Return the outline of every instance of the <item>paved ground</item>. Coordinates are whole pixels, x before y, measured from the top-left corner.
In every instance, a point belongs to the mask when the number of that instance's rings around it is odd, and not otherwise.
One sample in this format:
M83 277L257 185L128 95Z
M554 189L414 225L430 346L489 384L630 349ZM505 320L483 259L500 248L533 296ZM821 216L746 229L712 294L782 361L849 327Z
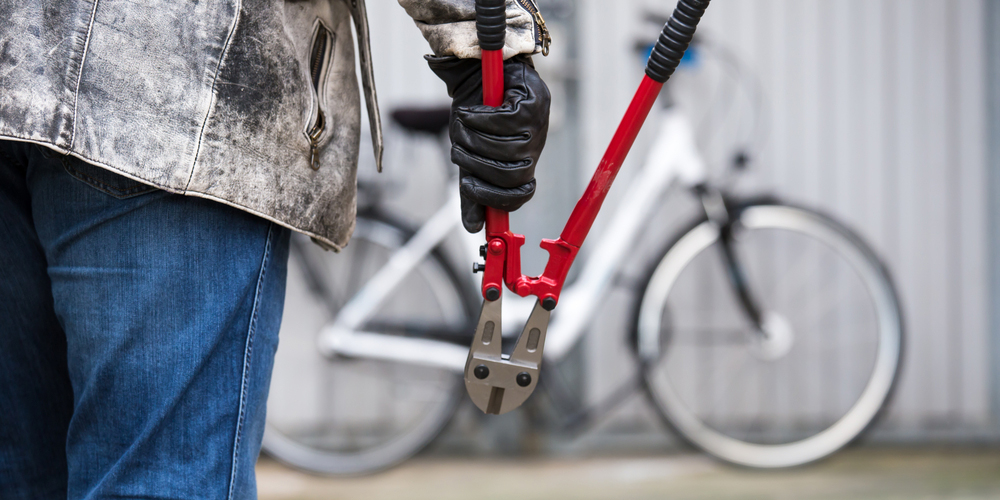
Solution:
M745 470L718 464L699 455L676 455L657 457L639 457L567 459L492 459L430 458L413 460L400 467L378 475L352 479L319 478L292 471L265 458L258 466L258 487L261 500L382 500L474 500L513 499L519 500L598 499L777 499L800 500L831 499L1000 499L1000 450L855 449L847 451L819 464L790 471L764 472Z

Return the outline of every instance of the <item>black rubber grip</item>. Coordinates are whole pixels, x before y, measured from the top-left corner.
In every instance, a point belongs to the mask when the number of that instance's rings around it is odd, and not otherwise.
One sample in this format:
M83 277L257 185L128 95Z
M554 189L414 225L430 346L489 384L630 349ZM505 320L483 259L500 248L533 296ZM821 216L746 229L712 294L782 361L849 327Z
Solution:
M503 49L505 43L506 27L506 0L476 0L475 4L476 10L476 24L478 37L481 49L486 50L499 50Z
M652 79L658 82L663 83L667 81L676 69L694 36L697 26L709 4L711 0L680 0L671 17L666 24L649 58L646 69L646 74Z

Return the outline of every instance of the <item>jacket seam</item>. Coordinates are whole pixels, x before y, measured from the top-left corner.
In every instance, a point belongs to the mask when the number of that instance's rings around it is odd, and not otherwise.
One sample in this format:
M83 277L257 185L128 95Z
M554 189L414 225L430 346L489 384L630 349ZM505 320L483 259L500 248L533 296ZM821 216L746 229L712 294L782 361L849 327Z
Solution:
M234 16L233 21L217 65L215 73L213 77L211 89L211 98L202 124L199 130L196 147L190 169L188 179L183 189L183 193L187 193L194 175L204 137L205 131L213 113L214 107L217 100L217 84L222 67L226 59L235 32L238 28L242 10L242 0L236 0L236 12Z
M74 95L73 116L72 129L68 147L72 148L74 143L77 129L79 93L82 80L82 76L89 48L89 44L92 34L94 22L96 18L96 13L100 0L94 0L94 4L92 10L80 64L78 72Z
M248 390L252 359L253 346L263 286L270 260L272 237L274 230L274 223L269 224L261 266L257 280L250 320L246 337L244 359L240 393L238 418L234 440L230 482L226 499L232 500L239 470L240 445L242 440L243 427L245 422L246 408L246 398Z
M70 164L68 160L68 156L61 157L61 162L65 170L71 175L98 189L103 192L112 196L117 196L130 197L134 195L158 189L154 186L143 183L138 183L138 185L124 189L118 188L89 175Z

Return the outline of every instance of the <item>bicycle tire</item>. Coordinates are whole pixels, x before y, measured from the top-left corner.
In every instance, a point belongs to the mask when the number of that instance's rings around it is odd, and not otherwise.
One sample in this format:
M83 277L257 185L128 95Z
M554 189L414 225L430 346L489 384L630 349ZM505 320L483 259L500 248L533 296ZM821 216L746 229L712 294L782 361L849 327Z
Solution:
M365 475L389 468L419 453L441 433L453 416L463 391L461 376L441 370L381 361L323 357L315 346L314 338L319 329L302 332L291 331L290 323L283 321L280 346L276 359L262 449L269 455L281 462L307 472L335 476ZM420 275L427 279L400 284L401 289L420 291L421 314L403 313L408 321L423 321L412 329L427 332L428 297L435 297L442 309L460 309L460 313L446 325L471 337L475 306L456 271L438 248L428 255L407 279ZM326 264L336 263L338 270L379 269L383 259L370 266L370 260L388 257L414 234L412 230L384 215L371 213L359 215L352 243L342 253L323 252L307 241L293 253L293 259L304 258L301 251L317 252ZM329 414L321 415L307 425L298 423L301 414L316 413L321 400L330 396L339 380L324 380L314 398L295 398L281 391L298 390L294 385L309 385L294 372L305 371L309 363L323 363L314 375L328 376L334 371L340 380L366 381L366 388L350 387L353 398L343 399L344 405L325 409ZM351 446L352 433L368 425L362 436L378 431L371 428L406 418L414 421L380 442ZM361 416L347 416L359 412L358 406L378 406L388 401L391 411L371 412L370 419L384 423L360 422ZM435 383L417 387L418 396L412 395L414 380L421 377ZM390 306L383 305L374 321L391 316ZM281 347L299 343L297 355L282 352ZM412 407L400 407L397 397L408 395ZM336 305L327 306L327 322L336 315ZM324 267L330 282L338 278L330 267ZM345 296L350 297L358 287L348 283ZM407 324L391 326L407 332ZM286 300L286 314L295 314ZM303 320L299 314L285 320ZM337 427L338 419L349 423ZM303 350L311 350L306 356L303 363ZM358 375L362 370L368 378Z
M764 263L785 271L770 283L779 283L791 276L800 281L809 269L834 275L839 296L856 296L843 291L851 284L861 284L871 300L877 342L872 353L840 357L810 352L821 343L849 345L833 336L809 335L827 328L845 315L865 319L865 306L839 312L812 329L801 329L801 318L810 308L782 309L789 300L816 300L814 293L790 294L776 298L765 293L759 298L776 320L784 314L784 327L791 340L773 341L782 335L767 334L763 340L729 327L695 328L697 316L725 317L724 312L687 311L682 297L671 302L671 293L713 288L710 283L727 283L729 292L708 294L711 304L737 303L723 273L722 259L705 250L717 246L718 228L703 217L693 223L665 248L648 272L634 316L637 354L641 363L645 391L661 419L685 441L725 462L755 468L782 468L802 465L825 458L858 438L875 422L893 393L902 360L904 330L901 310L892 278L875 253L856 233L822 213L767 198L731 204L731 212L741 236L736 249L746 256L751 288L760 293ZM793 266L772 248L748 249L748 245L759 245L768 234L804 244L815 256L825 249L844 260L840 264L825 258L803 267L805 257L799 256ZM854 383L843 384L822 371L829 370L832 358L836 365L860 366L864 381L857 393L858 375L837 373ZM737 396L718 397L717 373L730 374L725 391ZM699 364L710 365L711 383L689 373ZM801 396L787 388L819 381ZM708 268L714 260L717 271L694 274L695 262ZM763 399L767 389L776 387L785 394ZM847 336L870 331L862 326L848 328ZM753 390L759 401L743 404ZM867 375L862 373L868 357L872 363ZM793 356L805 358L794 363L782 363ZM852 269L854 275L829 269ZM823 278L809 287L823 287ZM834 411L823 410L823 405L833 405ZM788 414L780 415L778 407L784 407ZM735 383L743 392L730 390ZM740 316L729 310L729 317Z

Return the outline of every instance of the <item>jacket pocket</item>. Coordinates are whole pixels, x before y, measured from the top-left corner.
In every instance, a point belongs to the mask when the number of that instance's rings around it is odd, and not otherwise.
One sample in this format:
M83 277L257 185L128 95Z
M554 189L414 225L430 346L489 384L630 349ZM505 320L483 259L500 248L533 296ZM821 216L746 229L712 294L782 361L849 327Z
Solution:
M125 199L134 197L158 190L156 187L125 177L114 172L86 162L73 156L66 155L60 158L65 171L71 176L97 190L119 199Z
M319 170L319 148L326 138L329 126L323 103L324 88L332 61L336 35L319 20L317 20L310 49L309 71L310 83L313 104L305 132L310 145L309 159L311 168L315 170Z

